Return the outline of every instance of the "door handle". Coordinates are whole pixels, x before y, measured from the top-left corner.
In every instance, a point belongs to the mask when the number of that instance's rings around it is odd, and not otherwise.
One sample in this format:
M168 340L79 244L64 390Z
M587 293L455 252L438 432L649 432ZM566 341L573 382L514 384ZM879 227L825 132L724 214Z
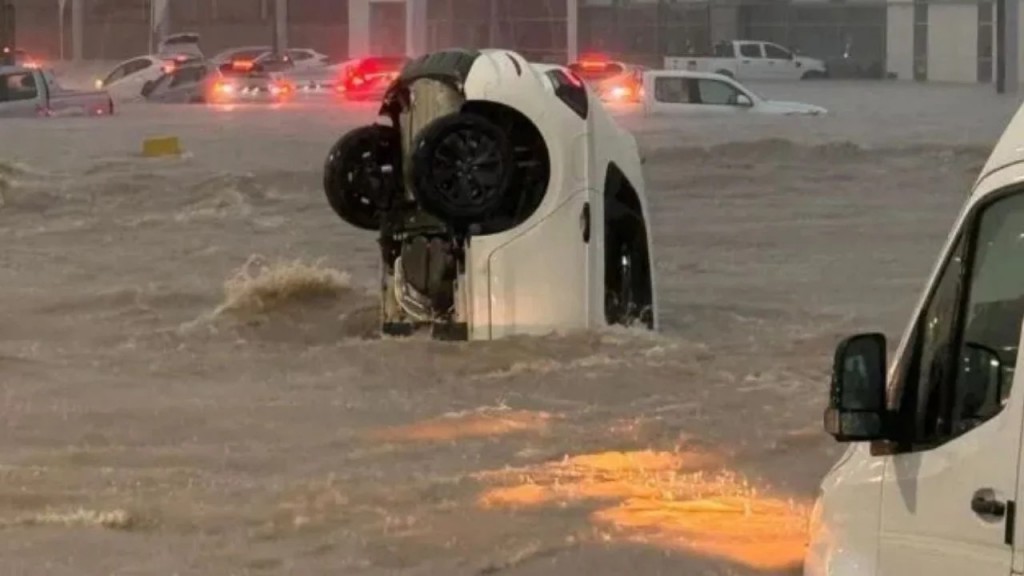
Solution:
M580 221L583 243L589 244L591 233L591 214L589 202L584 204L583 208L580 215Z
M971 502L971 509L980 516L995 518L1001 518L1006 515L1007 507L1006 503L997 499L993 490L988 488L978 490L973 496Z

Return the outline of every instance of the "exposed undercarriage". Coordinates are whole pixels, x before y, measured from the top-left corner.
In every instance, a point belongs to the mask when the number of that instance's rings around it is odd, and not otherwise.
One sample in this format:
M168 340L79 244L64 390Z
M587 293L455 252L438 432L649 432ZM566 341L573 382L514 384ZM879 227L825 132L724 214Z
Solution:
M325 189L332 208L344 221L359 228L378 232L382 263L382 332L386 335L410 335L427 330L436 339L469 340L471 307L466 266L467 247L472 237L505 232L522 224L536 211L548 190L550 174L549 150L537 127L519 111L495 102L465 101L457 74L448 76L433 72L463 68L462 78L476 55L454 51L427 56L417 62L421 75L407 69L386 95L380 112L389 122L360 127L344 135L332 148L325 166ZM650 310L652 299L646 228L639 202L621 201L618 192L628 192L626 179L617 173L622 185L605 191L605 224L601 229L614 243L606 245L606 279L614 283L605 288L606 317L611 324L640 322L653 328ZM612 217L623 224L606 232Z

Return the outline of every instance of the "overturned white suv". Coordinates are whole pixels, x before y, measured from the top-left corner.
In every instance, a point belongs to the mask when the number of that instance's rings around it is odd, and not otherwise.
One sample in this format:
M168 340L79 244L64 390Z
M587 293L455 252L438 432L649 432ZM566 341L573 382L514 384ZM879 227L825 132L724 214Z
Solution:
M379 231L382 266L382 334L409 335L426 329L437 339L476 340L595 328L612 324L635 325L658 329L649 221L640 156L633 135L619 128L577 77L564 67L531 63L515 52L500 50L448 50L428 54L410 62L385 94L380 112L383 121L347 132L332 148L325 164L324 186L330 205L345 222L362 229Z

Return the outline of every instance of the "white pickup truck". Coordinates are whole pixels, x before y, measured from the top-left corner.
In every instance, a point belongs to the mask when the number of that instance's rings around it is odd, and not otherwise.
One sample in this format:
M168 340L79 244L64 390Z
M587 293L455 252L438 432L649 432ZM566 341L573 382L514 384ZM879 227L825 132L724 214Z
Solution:
M62 88L49 70L19 66L0 66L0 118L7 117L59 116L78 115L111 115L115 111L113 102L106 90L90 91L75 91Z
M791 50L770 42L742 40L723 41L716 45L712 56L667 56L664 63L666 69L716 73L742 80L796 80L825 78L829 76L827 66L822 60L796 55Z

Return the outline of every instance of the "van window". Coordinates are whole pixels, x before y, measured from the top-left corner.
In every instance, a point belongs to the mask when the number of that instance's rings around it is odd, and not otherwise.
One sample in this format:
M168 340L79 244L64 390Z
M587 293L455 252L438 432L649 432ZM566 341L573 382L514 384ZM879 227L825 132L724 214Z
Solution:
M896 369L889 395L902 423L904 439L917 449L926 449L955 438L997 415L1006 401L1014 373L1024 313L1024 204L1024 192L1000 198L971 217L949 255ZM970 361L972 351L980 347L992 351L999 359L1000 371L984 370Z
M21 72L22 73L15 73L0 75L0 101L5 102L32 100L38 98L39 93L34 74Z

